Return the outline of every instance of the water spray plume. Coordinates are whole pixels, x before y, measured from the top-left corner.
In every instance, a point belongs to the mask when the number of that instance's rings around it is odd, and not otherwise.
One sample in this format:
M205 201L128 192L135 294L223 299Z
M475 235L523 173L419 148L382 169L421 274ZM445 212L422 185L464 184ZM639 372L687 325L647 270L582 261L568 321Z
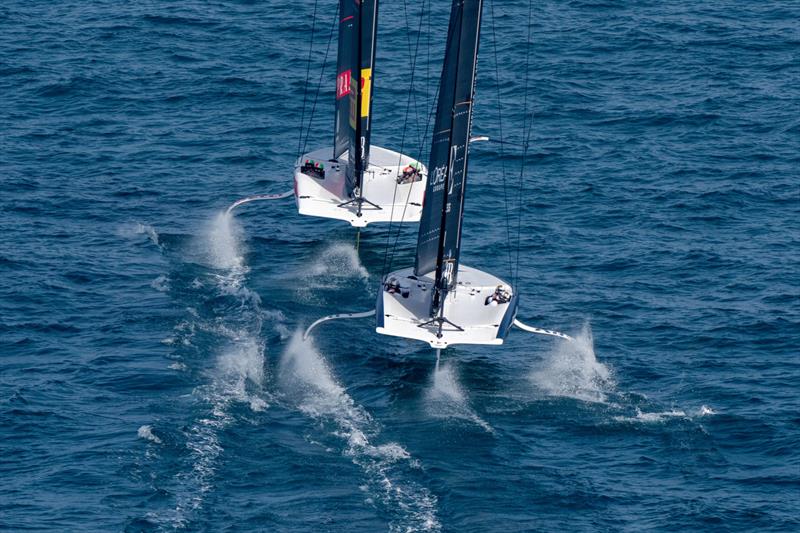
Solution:
M580 333L568 343L557 343L550 354L544 360L542 366L531 373L530 378L531 382L548 395L569 397L590 402L606 402L606 392L613 390L614 384L611 372L607 366L597 360L594 351L592 333L587 324Z
M299 330L294 335L281 359L279 378L288 398L296 403L299 410L316 421L334 424L329 436L335 437L343 443L341 453L362 469L366 477L366 488L380 505L399 515L389 526L389 531L440 531L441 527L437 517L436 498L429 490L408 478L408 471L416 468L415 463L408 451L398 443L392 442L377 444L373 442L380 437L380 429L371 416L362 406L358 405L336 378L326 358L314 345L312 341L304 341Z
M494 428L474 411L469 404L467 395L463 387L459 382L456 370L452 365L446 362L442 364L439 359L441 350L437 350L437 361L431 384L427 393L428 411L433 417L437 418L465 420L474 424L491 434L495 433Z
M209 224L200 244L207 255L206 259L209 265L218 269L234 271L242 268L244 260L241 253L241 240L240 236L241 230L231 216L226 213L219 213Z

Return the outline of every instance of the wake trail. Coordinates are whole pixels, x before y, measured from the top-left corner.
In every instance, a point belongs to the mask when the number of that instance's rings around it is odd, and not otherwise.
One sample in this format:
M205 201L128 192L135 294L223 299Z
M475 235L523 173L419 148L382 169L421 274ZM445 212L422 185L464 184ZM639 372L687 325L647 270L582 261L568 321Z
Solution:
M263 387L265 379L265 342L262 333L265 318L281 318L278 312L271 314L262 309L259 295L246 286L248 268L245 261L242 232L232 216L221 213L208 223L204 231L194 239L188 251L191 260L204 266L206 270L189 285L202 301L223 301L224 306L208 306L213 310L203 313L189 307L190 317L176 326L176 338L180 338L179 346L191 346L195 335L199 332L206 334L220 347L207 354L213 357L214 365L203 373L209 379L195 388L192 396L205 412L185 429L188 468L174 476L176 505L170 513L148 515L163 527L182 529L189 527L202 507L208 493L214 490L214 481L220 458L224 451L221 439L222 432L235 420L232 410L234 405L243 403L256 412L266 410L270 397ZM188 361L179 361L171 367L186 370Z
M407 478L411 469L418 469L419 465L401 445L393 442L377 445L372 442L379 437L380 430L368 412L356 403L336 380L324 356L316 349L310 340L302 340L302 332L297 330L281 359L279 379L288 396L296 403L299 410L312 419L323 424L332 422L333 428L331 435L343 441L342 455L348 457L362 470L367 480L366 487L372 498L391 516L389 530L397 532L440 531L441 527L437 517L437 498L427 488Z

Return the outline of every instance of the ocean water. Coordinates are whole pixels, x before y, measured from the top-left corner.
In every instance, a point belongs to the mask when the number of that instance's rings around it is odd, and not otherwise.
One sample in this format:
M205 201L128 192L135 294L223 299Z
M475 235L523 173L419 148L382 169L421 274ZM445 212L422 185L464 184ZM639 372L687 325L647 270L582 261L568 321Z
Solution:
M465 263L513 278L521 295L520 319L577 336L574 345L514 330L503 347L455 347L444 351L438 371L433 350L419 343L376 335L370 319L326 324L305 343L298 332L323 314L370 309L383 271L412 263L416 227L369 226L359 237L347 224L298 216L291 200L247 204L225 217L225 206L245 195L288 191L298 149L327 146L332 138L333 48L325 54L336 2L310 2L4 0L0 13L0 531L548 532L553 531L797 531L800 527L800 44L798 2L584 1L486 2L473 132L509 143L479 143L472 148L462 256ZM433 105L449 2L381 2L373 141L427 160L426 128ZM530 150L519 187L525 110L534 112ZM533 21L530 47L526 45L529 7Z

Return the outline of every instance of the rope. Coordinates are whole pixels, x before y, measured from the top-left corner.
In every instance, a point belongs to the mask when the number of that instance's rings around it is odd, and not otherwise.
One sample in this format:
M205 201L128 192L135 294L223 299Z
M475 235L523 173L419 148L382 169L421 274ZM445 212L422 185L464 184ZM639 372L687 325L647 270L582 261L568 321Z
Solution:
M408 14L407 0L403 0L404 12L404 18L406 30L407 44L411 63L412 77L412 82L410 83L409 98L414 98L414 112L417 137L419 137L419 123L418 108L415 94L413 90L413 76L415 68L417 55L420 41L423 16L425 5L425 0L422 1L420 12L420 19L419 26L417 30L417 37L414 51L412 56L412 45L410 35L410 30L408 22L409 19Z
M392 247L392 252L389 258L389 262L387 272L391 270L392 265L402 229L402 225L400 225L397 230L397 231L394 243ZM423 137L423 144L427 136L431 122L430 117L436 112L432 109L427 120L426 127ZM400 220L404 219L410 196L413 186L413 182L409 189L409 193L404 204L403 213ZM438 99L439 89L438 84L435 94L435 99ZM423 147L422 144L419 148L418 153L422 151Z
M505 155L503 147L506 143L504 141L502 114L502 106L499 73L499 65L497 49L497 41L495 27L494 4L494 0L490 0L489 4L490 8L491 28L494 60L495 64L495 71L498 113L499 130L500 138L499 147L501 163L504 203L507 243L506 247L510 282L511 280L513 286L514 276L512 253L511 248L512 244L511 237L511 229L508 197L507 176L505 160Z
M528 149L529 147L533 121L533 111L531 111L530 121L527 120L528 114L528 92L532 27L532 18L533 2L530 2L528 15L526 47L525 70L524 100L523 111L523 133L524 139L523 152L519 177L517 207L518 210L517 225L516 259L515 274L512 281L515 284L519 276L519 268L521 241L522 203L524 183L523 179ZM528 130L526 134L526 121Z
M303 127L307 100L308 96L307 88L310 77L310 72L315 32L316 22L316 16L318 0L315 0L313 6L311 33L307 63L307 67L303 95L303 102L301 114L301 126L298 133L298 140L297 157L300 158L302 154Z
M405 146L405 140L412 99L413 97L416 105L416 100L413 90L415 73L420 41L423 18L425 11L425 4L426 0L423 0L421 5L419 26L418 27L416 44L413 53L411 52L410 31L408 23L408 17L405 18L406 29L406 33L408 40L410 63L410 79L405 117L402 132L399 152L398 167L402 164L403 151ZM388 272L386 268L392 229L397 193L398 183L395 182L393 194L392 205L387 233L382 270L382 275ZM403 223L412 191L416 182L412 182L409 188L408 194L405 201L399 224ZM416 122L418 123L417 105L414 108ZM407 2L404 0L404 9L407 9ZM419 135L419 125L417 123L417 134Z
M421 159L423 151L428 143L428 132L432 129L436 111L435 106L439 96L440 84L436 83L436 88L433 97L432 104L428 106L429 111L426 118L426 127L417 150L417 160ZM399 240L403 227L399 226L396 233L394 242L391 248L391 253L389 260L387 271L391 270L395 254L397 250ZM428 29L428 62L427 66L429 79L430 82L430 11L429 8L427 17ZM404 211L402 217L404 219L406 210L408 205L408 198L410 198L411 189L404 205ZM389 236L387 234L387 241Z
M313 103L303 146L299 155L305 153L315 112L318 99L322 86L322 82L324 75L331 44L336 26L339 16L339 9L338 4L330 31L327 45L322 64L322 67Z

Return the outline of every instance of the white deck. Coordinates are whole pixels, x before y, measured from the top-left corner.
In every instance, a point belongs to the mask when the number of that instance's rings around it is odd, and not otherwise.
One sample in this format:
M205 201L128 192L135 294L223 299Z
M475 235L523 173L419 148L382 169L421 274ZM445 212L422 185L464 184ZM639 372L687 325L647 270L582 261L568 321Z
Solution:
M456 344L502 344L516 314L518 298L514 293L509 303L488 305L485 300L493 294L499 284L511 290L508 283L490 274L464 265L459 265L457 290L449 292L444 302L444 317L464 329L461 331L447 323L442 326L441 337L437 337L439 327L436 323L423 327L419 326L431 319L429 315L434 282L431 275L418 278L413 274L413 267L388 274L384 280L395 278L400 282L401 292L409 292L406 299L399 293L392 294L386 291L383 283L378 298L376 319L377 323L376 331L382 334L420 340L428 343L435 348L442 348Z
M296 163L294 176L296 201L300 214L348 221L352 226L361 227L378 222L418 222L420 219L428 169L413 158L376 146L370 146L370 164L364 175L363 198L381 207L376 208L366 202L362 205L360 218L355 203L340 207L344 203L352 199L345 194L345 172L348 156L347 151L336 161L331 161L332 148L324 148L304 154ZM396 184L404 168L411 164L420 165L422 180L407 184ZM301 165L309 159L325 164L325 178L321 179L300 172Z

